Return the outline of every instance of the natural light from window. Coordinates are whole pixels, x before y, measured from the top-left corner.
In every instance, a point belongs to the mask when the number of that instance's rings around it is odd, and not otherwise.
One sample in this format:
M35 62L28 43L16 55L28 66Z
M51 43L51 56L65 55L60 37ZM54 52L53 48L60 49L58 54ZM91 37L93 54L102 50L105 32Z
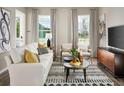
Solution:
M38 25L39 37L39 41L45 43L46 44L48 39L52 40L50 39L52 39L51 27L50 23L51 24L50 20L50 16L48 15L39 15L38 18Z
M25 45L25 14L22 12L18 10L16 10L15 13L15 19L16 33L16 47L21 47Z
M89 46L89 31L90 19L90 15L79 15L78 18L78 45Z

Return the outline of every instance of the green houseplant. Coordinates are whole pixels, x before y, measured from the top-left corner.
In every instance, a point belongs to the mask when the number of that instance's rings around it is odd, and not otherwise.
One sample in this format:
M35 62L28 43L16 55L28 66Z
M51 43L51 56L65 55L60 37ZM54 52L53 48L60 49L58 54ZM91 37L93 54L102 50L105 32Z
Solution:
M78 50L77 52L76 48L72 48L71 51L71 53L73 57L77 57L78 55Z
M78 56L78 52L76 48L72 48L70 52L71 52L73 58L71 62L70 63L74 65L80 65L80 62Z

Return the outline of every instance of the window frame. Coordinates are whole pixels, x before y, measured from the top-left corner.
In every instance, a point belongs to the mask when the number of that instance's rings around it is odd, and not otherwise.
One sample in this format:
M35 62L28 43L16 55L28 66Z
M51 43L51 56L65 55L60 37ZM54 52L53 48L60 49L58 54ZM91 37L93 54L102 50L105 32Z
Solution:
M44 43L48 43L45 41L48 41L44 39L47 39L49 37L45 38L46 33L51 33L50 37L50 41L52 39L52 35L51 24L51 16L49 15L38 15L38 25L39 37L39 41L43 42ZM40 17L44 17L47 16L49 17L49 30L43 30L45 29L40 30L39 27L40 21ZM40 37L40 36L42 32L43 36ZM45 26L44 25L44 27L45 27Z
M82 15L78 15L78 43L82 43L82 44L85 44L87 42L87 45L89 45L90 42L89 41L90 41L90 34L89 33L90 33L90 15L89 14L85 14L84 15L82 14ZM80 29L81 27L79 27L79 25L81 25L81 22L79 22L80 19L79 19L79 17L83 16L89 18L87 20L88 20L88 22L87 25L89 26L87 27L88 37L87 37L88 42L86 41L86 39L82 38L82 41L80 40L81 38L79 35L81 31L81 29ZM85 40L84 42L83 39ZM89 25L88 25L89 24Z

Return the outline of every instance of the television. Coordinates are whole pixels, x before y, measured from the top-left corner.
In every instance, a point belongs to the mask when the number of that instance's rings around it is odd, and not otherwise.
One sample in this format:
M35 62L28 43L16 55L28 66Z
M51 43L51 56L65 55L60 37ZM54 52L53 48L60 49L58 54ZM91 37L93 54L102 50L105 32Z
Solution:
M113 47L115 48L124 50L124 25L121 26L111 27L108 28L108 46Z

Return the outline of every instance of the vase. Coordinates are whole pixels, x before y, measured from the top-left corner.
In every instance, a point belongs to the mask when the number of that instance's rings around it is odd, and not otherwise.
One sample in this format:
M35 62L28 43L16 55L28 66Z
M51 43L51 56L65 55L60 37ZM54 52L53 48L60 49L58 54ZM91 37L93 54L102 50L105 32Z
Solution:
M72 60L73 63L76 63L77 62L77 58L74 57Z
M71 65L76 66L80 66L81 63L80 62L78 57L74 57L70 63Z
M79 51L78 53L78 57L81 64L83 64L83 56Z

